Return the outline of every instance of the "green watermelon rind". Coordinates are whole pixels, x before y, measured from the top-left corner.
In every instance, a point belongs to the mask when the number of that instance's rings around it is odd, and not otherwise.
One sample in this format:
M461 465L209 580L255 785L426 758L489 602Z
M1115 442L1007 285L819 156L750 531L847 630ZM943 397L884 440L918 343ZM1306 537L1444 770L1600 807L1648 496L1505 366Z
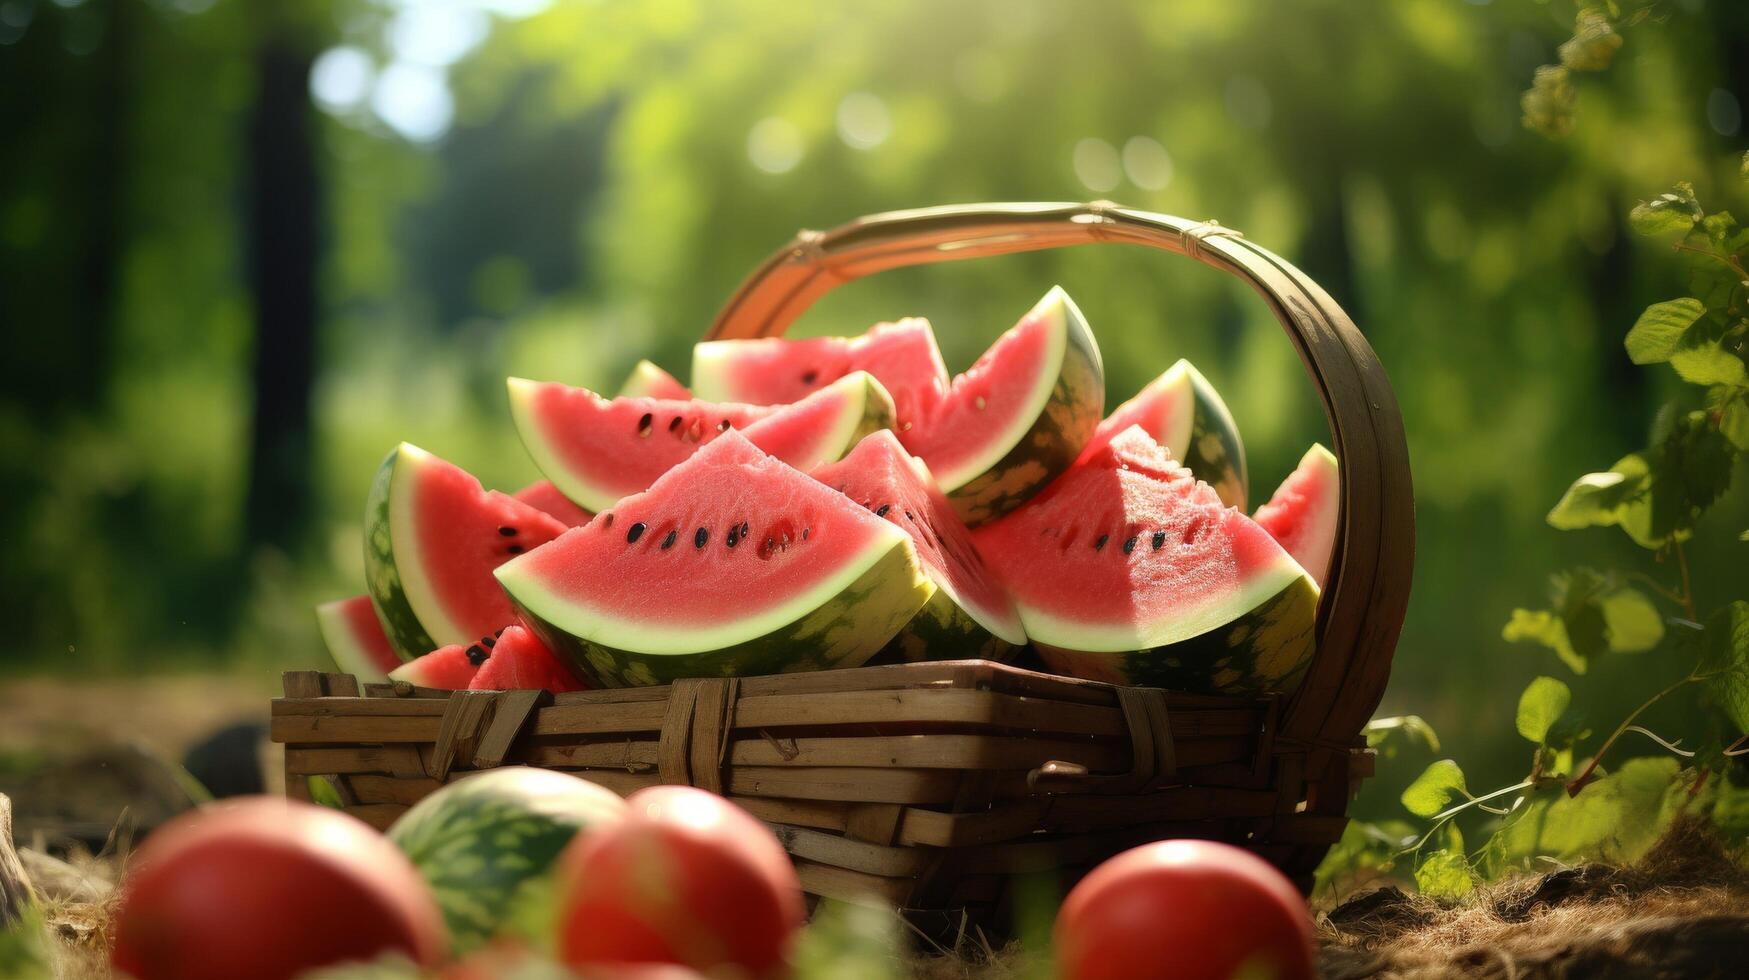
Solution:
M379 683L387 680L387 674L376 666L370 655L358 642L343 610L354 599L342 599L320 604L316 608L319 632L331 657L341 672L353 675L362 683Z
M660 685L687 678L743 676L860 666L881 650L922 608L936 589L921 567L908 535L883 522L891 532L870 548L865 558L846 563L846 570L808 594L762 616L740 621L733 632L719 631L716 638L673 632L665 638L669 653L631 648L658 645L653 643L629 643L644 626L623 630L618 645L600 638L598 614L553 595L517 572L515 561L500 567L499 576L522 616L556 655L568 660L584 676L603 688Z
M820 465L838 460L851 450L865 436L879 430L892 428L896 418L896 411L889 392L872 374L856 370L808 395L812 397L823 391L832 390L840 393L846 410L840 413L836 425L815 441L815 458L784 461L794 468L806 472ZM784 424L782 411L749 424L742 432L754 445L759 445L761 429Z
M408 556L404 548L397 554L397 537L392 528L393 500L411 480L396 481L396 474L410 457L427 455L405 442L389 453L377 471L367 497L364 525L364 559L368 589L378 616L391 645L404 662L439 647L415 610L408 593L402 566Z
M1182 464L1215 490L1224 505L1248 513L1248 475L1245 450L1236 424L1227 406L1212 384L1188 360L1180 360L1168 372L1185 372L1193 398L1192 422L1189 437L1182 447L1161 441Z
M1242 695L1293 691L1315 654L1315 625L1319 588L1303 571L1264 600L1226 623L1174 642L1108 652L1067 649L1033 638L1043 660L1054 671L1115 684L1166 688L1181 691Z
M1002 662L1009 659L1025 640L1015 643L991 631L956 596L944 582L937 580L934 594L891 642L887 649L905 662L921 662L935 660L980 659Z
M1027 404L1038 409L1017 413L1015 426L1007 432L992 434L991 447L1007 447L998 458L972 460L949 474L935 473L962 521L975 528L1019 507L1057 476L1068 469L1098 425L1103 408L1105 387L1102 357L1084 316L1062 287L1054 287L1034 310L1051 316L1059 329L1053 332L1057 371L1041 375Z
M507 768L464 778L419 801L390 827L388 835L431 885L451 935L453 953L466 953L503 931L531 884L548 875L558 857L577 832L620 817L624 803L613 792L582 779L548 771ZM519 791L518 783L532 779L551 784L553 792L537 794Z

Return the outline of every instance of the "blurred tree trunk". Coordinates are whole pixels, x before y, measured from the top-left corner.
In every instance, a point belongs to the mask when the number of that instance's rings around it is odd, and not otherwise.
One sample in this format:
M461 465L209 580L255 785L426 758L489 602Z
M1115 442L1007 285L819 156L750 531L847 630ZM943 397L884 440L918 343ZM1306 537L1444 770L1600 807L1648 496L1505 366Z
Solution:
M246 228L249 282L253 293L256 341L253 365L254 404L246 508L248 545L290 548L299 540L310 515L311 405L316 343L319 185L307 84L315 49L303 30L269 27L256 49L257 92L248 122L246 162L248 171Z

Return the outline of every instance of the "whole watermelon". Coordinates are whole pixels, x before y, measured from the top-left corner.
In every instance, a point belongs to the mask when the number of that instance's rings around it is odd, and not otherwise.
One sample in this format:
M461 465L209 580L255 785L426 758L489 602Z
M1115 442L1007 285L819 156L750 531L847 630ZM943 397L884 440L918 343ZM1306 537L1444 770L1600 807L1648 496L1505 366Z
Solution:
M502 931L524 931L530 927L510 920L542 907L541 895L549 886L549 873L558 855L580 830L620 820L626 808L620 797L597 784L561 772L524 767L507 767L464 778L443 788L416 804L390 828L388 835L432 886L450 931L455 952L468 953Z

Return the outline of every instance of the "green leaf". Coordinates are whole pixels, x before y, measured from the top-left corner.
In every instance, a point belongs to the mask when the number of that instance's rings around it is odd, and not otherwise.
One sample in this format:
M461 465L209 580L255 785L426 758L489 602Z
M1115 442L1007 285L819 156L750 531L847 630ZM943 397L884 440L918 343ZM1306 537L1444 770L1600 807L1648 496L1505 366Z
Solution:
M1440 744L1436 731L1419 715L1405 715L1373 719L1362 729L1369 748L1382 749L1387 758L1394 757L1397 742L1419 743L1430 751L1436 753L1440 751Z
M1547 523L1559 530L1571 530L1595 526L1619 525L1630 511L1649 490L1651 478L1650 466L1641 454L1629 454L1605 471L1586 474L1575 481L1546 517Z
M1725 349L1721 343L1716 341L1684 347L1672 353L1667 359L1683 380L1696 385L1721 385L1742 386L1749 383L1749 374L1741 357Z
M1749 392L1743 392L1725 402L1719 410L1718 428L1721 434L1738 450L1749 452Z
M1692 185L1684 181L1676 185L1675 189L1652 200L1638 204L1629 215L1630 225L1637 233L1652 237L1678 236L1685 235L1705 216L1694 194Z
M1650 305L1639 317L1625 338L1625 347L1633 363L1643 365L1668 361L1677 351L1685 335L1706 310L1701 301L1691 298L1680 298Z
M896 980L907 975L901 955L903 949L901 923L891 908L869 903L829 900L821 903L799 941L793 958L795 975L799 977L866 977L872 980Z
M1352 819L1347 825L1340 840L1331 848L1314 873L1314 896L1325 896L1354 881L1392 870L1400 854L1413 845L1416 836L1413 828L1405 822L1392 820L1375 823Z
M1532 610L1518 608L1513 610L1510 618L1502 630L1502 637L1509 643L1534 643L1550 649L1575 673L1584 674L1588 668L1588 662L1574 651L1567 635L1565 625L1559 617L1547 610Z
M1462 834L1455 823L1448 823L1442 834L1443 847L1425 855L1415 869L1415 881L1420 893L1433 898L1447 900L1462 898L1474 888L1475 876L1465 852Z
M1450 759L1442 759L1431 764L1402 792L1401 801L1409 811L1419 817L1430 818L1444 810L1455 796L1466 792L1464 774L1457 763Z
M1608 647L1613 653L1637 653L1652 649L1661 642L1665 634L1664 618L1651 599L1639 590L1629 587L1622 587L1599 597L1606 626Z
M1700 511L1710 506L1729 488L1736 457L1735 449L1713 424L1705 411L1687 413L1659 449L1661 456L1653 472L1653 497L1664 497L1676 512L1672 516L1678 529L1691 528Z
M1604 11L1593 9L1580 9L1576 16L1574 36L1559 46L1558 53L1562 65L1576 71L1601 71L1608 68L1623 42Z
M326 777L318 776L308 776L307 784L312 803L325 807L344 811L345 807L343 799L334 785Z
M1617 771L1597 778L1573 797L1556 787L1540 792L1497 832L1494 842L1500 867L1488 869L1492 875L1510 867L1524 867L1548 858L1567 865L1594 860L1620 865L1630 864L1645 854L1687 804L1688 791L1677 760L1667 757L1628 759Z
M1712 614L1708 620L1703 640L1703 656L1700 669L1707 678L1708 691L1742 733L1749 734L1749 601L1738 600Z
M1571 80L1569 71L1565 66L1545 65L1536 69L1532 87L1521 95L1521 107L1524 126L1552 138L1564 137L1572 131L1578 93Z
M1749 151L1745 151L1740 167L1740 175L1749 180Z
M1571 701L1571 691L1567 684L1553 677L1539 676L1530 683L1520 696L1516 716L1516 727L1519 734L1532 743L1541 745L1546 741L1549 731L1566 711Z

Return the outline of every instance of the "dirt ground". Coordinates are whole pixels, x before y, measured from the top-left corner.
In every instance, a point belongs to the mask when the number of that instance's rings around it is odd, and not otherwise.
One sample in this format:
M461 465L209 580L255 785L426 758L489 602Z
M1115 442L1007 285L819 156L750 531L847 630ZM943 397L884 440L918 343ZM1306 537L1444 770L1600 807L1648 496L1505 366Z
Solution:
M1719 978L1749 976L1749 875L1703 830L1683 827L1634 868L1579 867L1491 886L1459 906L1441 906L1386 886L1351 896L1319 911L1320 973L1334 980L1358 978ZM138 683L0 682L0 750L14 761L78 754L119 738L171 761L215 728L244 719L264 720L273 684L234 677L185 677ZM74 852L70 876L47 903L48 923L58 951L58 975L72 978L103 977L105 903L74 894L82 884L101 891L117 876L119 863L114 853L94 858ZM920 956L915 975L932 978L1016 978L1037 976L1037 962L1013 950L997 952L974 936L953 956Z

